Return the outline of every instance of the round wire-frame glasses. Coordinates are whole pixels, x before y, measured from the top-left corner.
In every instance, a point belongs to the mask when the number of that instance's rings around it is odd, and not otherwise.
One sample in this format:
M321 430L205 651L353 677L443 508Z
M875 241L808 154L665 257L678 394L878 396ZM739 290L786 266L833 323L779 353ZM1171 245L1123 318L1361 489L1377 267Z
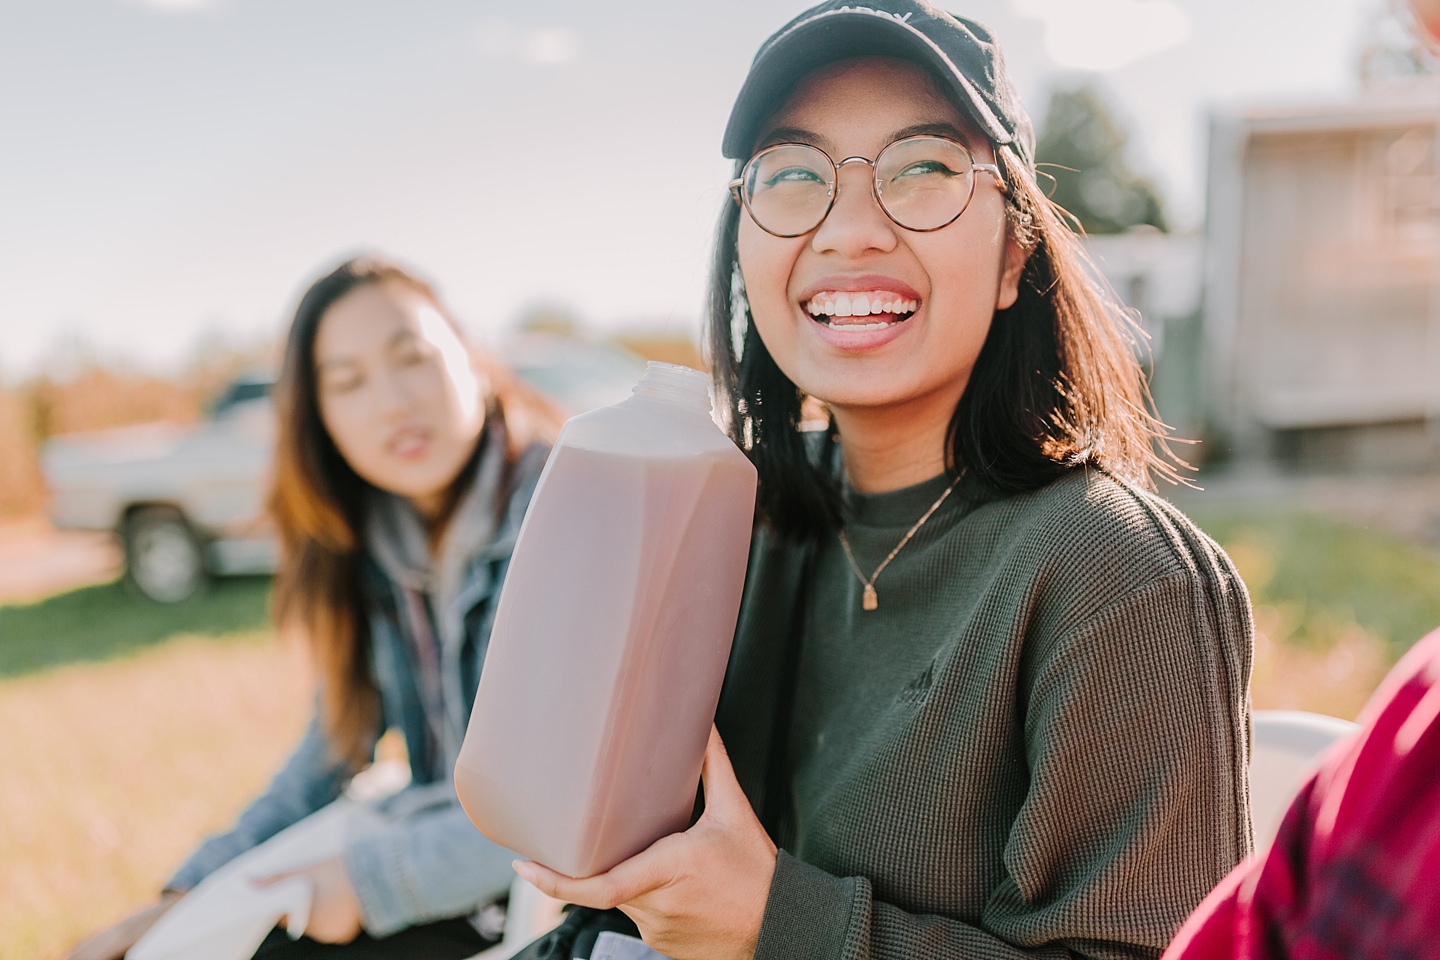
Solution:
M882 149L874 160L854 155L836 163L823 150L805 143L779 143L761 150L746 163L739 177L729 183L731 193L761 229L780 238L800 237L818 228L833 208L838 191L839 167L858 162L872 167L872 194L887 217L898 226L914 232L935 232L961 217L973 197L977 171L990 175L1003 193L1009 189L997 165L977 162L966 145L946 137L923 135L897 139Z

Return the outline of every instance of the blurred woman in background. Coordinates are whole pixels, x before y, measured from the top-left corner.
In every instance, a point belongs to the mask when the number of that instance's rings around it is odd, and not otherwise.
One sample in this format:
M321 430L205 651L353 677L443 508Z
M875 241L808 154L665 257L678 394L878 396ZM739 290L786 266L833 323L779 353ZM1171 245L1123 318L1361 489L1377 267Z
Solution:
M380 806L385 825L348 838L344 853L297 871L313 881L314 901L305 937L294 943L277 929L256 954L267 957L469 957L492 942L471 920L478 910L505 894L511 881L510 855L475 832L459 805L451 779L484 659L499 590L524 510L536 482L559 418L547 405L466 344L430 285L399 266L376 257L348 260L309 288L296 310L275 395L279 430L271 508L283 547L273 600L278 627L306 637L319 677L316 714L287 764L228 832L208 839L166 884L158 902L75 948L74 960L119 959L161 915L211 872L336 799L353 775L373 759L377 741L388 728L401 731L408 753L412 784Z

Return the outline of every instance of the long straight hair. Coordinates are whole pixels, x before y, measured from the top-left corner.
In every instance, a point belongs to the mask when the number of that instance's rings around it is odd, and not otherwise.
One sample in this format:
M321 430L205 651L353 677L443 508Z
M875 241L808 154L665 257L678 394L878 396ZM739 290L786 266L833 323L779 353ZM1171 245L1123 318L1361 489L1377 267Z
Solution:
M1006 147L994 149L1009 190L1006 195L1007 232L1027 255L1015 304L997 312L947 429L946 466L952 477L965 470L968 483L1001 495L1038 489L1071 469L1088 464L1148 488L1156 475L1175 481L1187 466L1169 451L1166 428L1154 414L1139 357L1143 335L1095 269L1063 211L1047 198L1030 170ZM737 255L740 204L729 201L720 218L711 271L708 305L708 342L718 403L733 440L747 451L759 474L759 508L764 520L781 535L805 539L836 529L842 522L841 490L829 465L837 437L832 418L817 459L800 431L803 394L774 361L752 322Z
M365 504L370 486L346 461L321 421L315 364L315 341L324 315L335 302L363 286L393 283L421 293L453 325L453 320L429 283L390 260L375 257L350 259L314 283L301 299L288 334L284 360L274 393L278 424L277 451L269 506L280 536L281 560L273 591L275 620L282 630L299 630L308 641L319 677L321 722L337 757L357 768L369 761L379 720L379 696L367 655L369 632L362 607L360 576ZM506 444L506 460L512 467L523 450L537 438L552 439L559 420L554 408L481 354L491 392L484 399L488 417L475 451L448 491L442 516L455 507L472 477L474 463L485 444L497 438ZM510 487L504 482L495 509L503 511Z

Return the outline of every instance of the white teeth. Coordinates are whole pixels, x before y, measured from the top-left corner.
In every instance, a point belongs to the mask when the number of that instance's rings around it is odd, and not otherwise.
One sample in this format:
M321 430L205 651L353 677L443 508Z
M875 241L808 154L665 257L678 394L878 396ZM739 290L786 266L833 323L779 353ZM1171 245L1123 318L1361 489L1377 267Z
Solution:
M864 292L854 294L825 292L807 301L804 308L812 316L856 317L875 316L886 314L897 315L913 313L918 309L918 300L895 299L887 301L880 294ZM847 325L846 329L859 329L860 325Z

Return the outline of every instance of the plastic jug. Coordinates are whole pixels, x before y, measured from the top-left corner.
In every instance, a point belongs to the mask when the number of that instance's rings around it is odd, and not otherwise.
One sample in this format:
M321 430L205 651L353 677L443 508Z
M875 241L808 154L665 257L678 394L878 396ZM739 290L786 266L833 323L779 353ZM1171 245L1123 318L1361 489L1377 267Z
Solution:
M571 877L603 872L669 833L685 829L692 813L703 755L726 667L741 598L754 512L757 471L711 419L707 375L685 367L652 362L629 399L570 419L550 455L522 525L499 603L470 722L455 768L456 791L471 821L491 840Z

